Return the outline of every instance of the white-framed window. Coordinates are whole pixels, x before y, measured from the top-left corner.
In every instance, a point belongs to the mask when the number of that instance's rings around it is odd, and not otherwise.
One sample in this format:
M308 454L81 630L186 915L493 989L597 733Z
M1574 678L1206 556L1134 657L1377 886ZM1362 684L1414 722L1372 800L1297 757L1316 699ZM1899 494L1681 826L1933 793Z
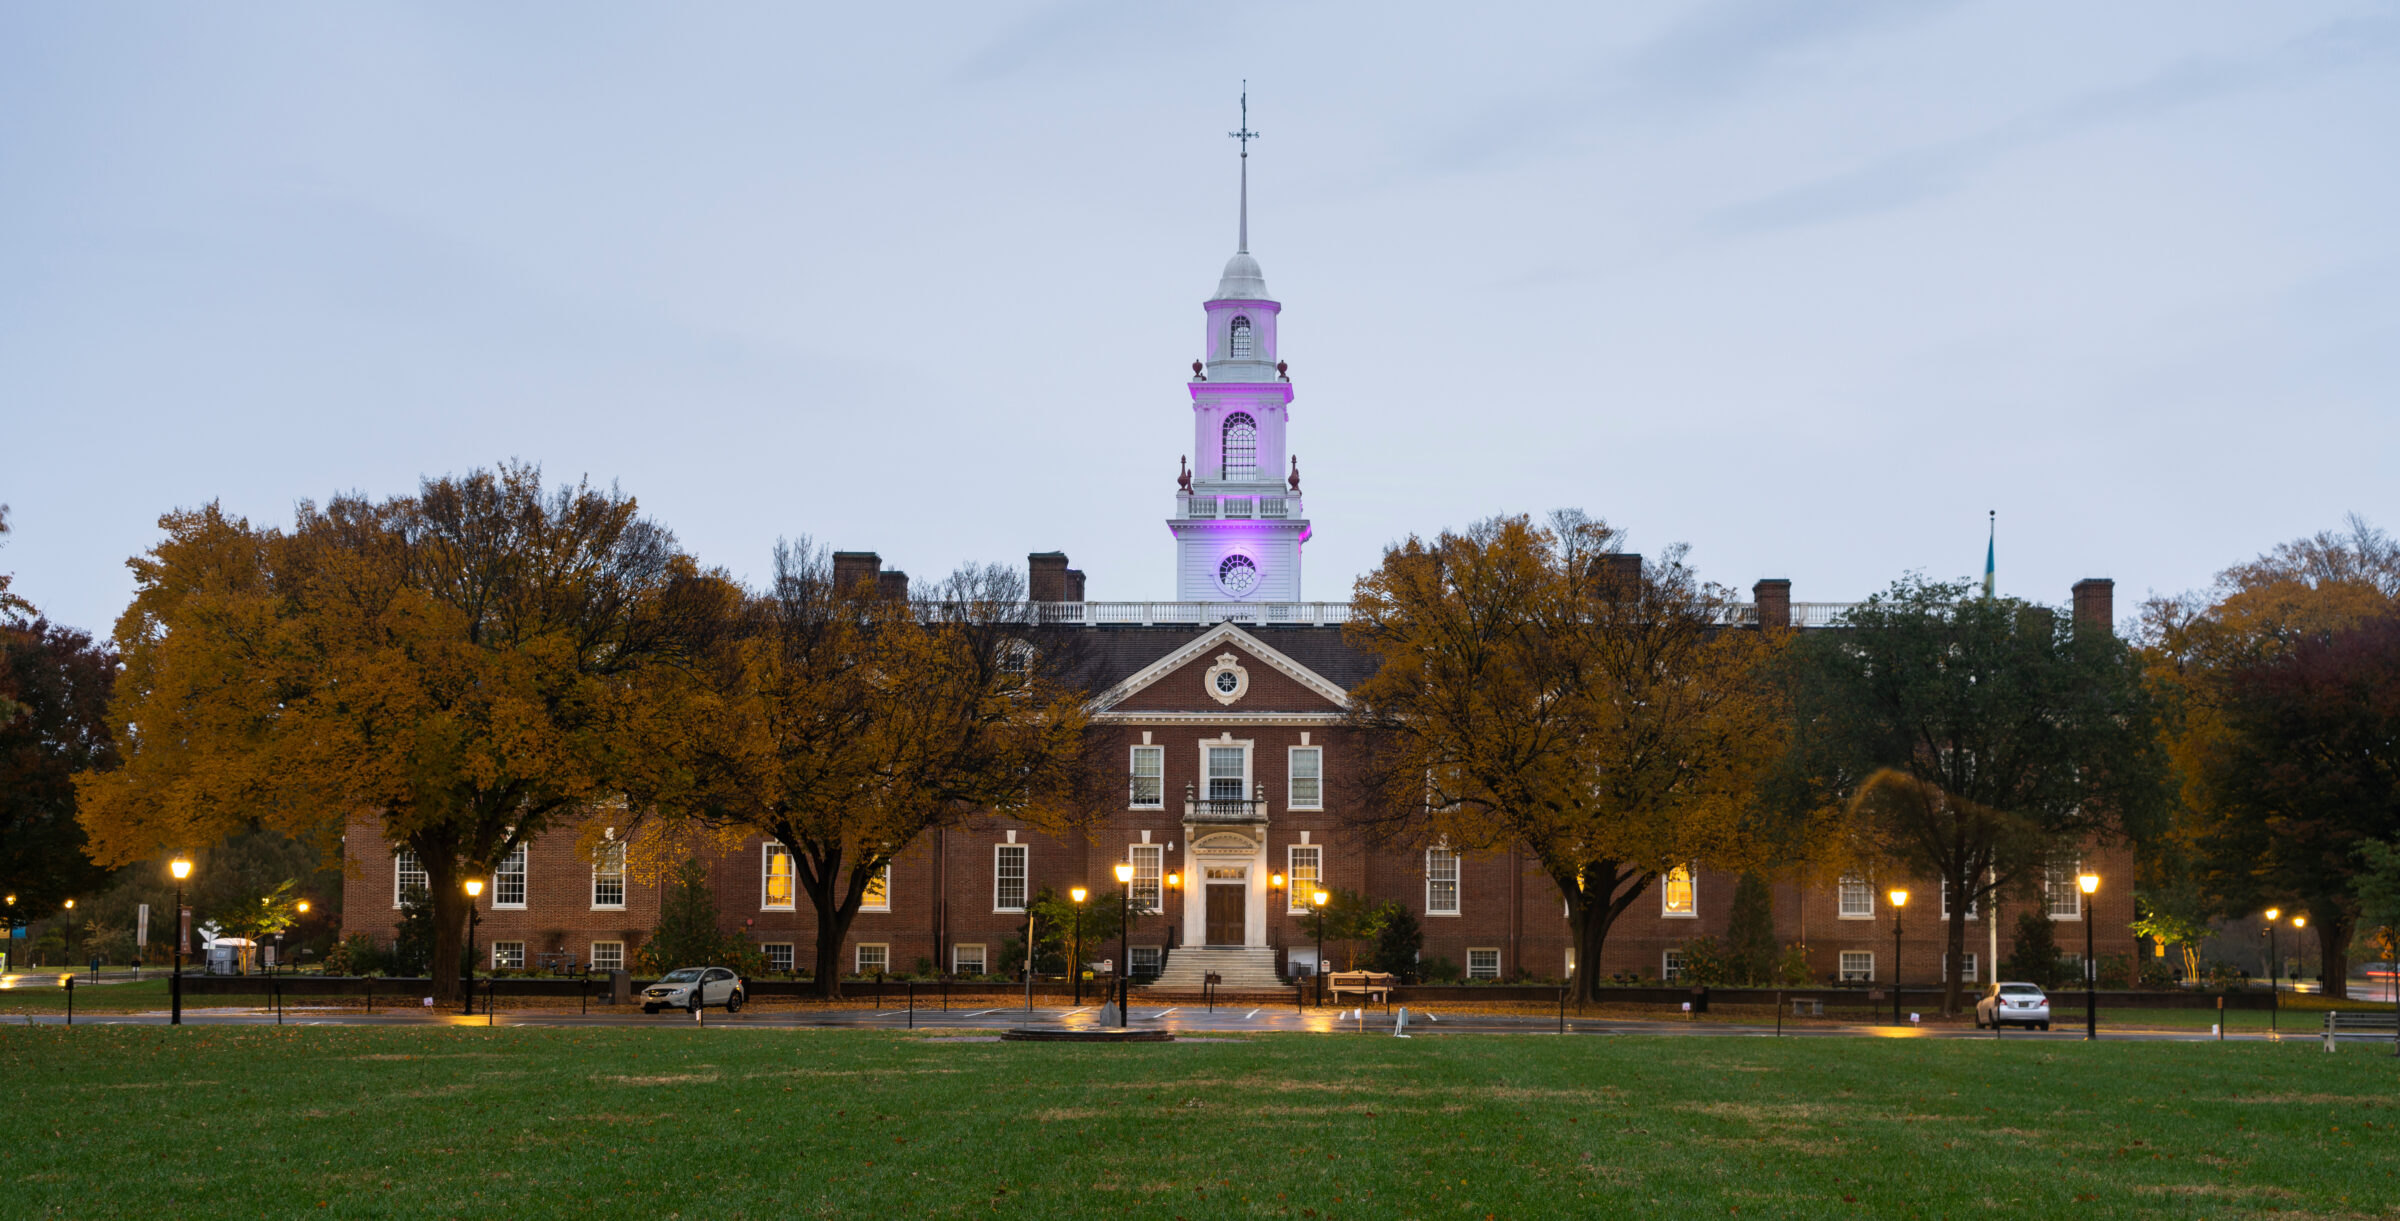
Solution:
M987 970L986 946L980 943L972 944L953 944L952 971L954 975L975 976L985 974Z
M796 905L796 887L795 864L790 850L780 843L769 841L762 845L762 884L760 905L762 910L793 910Z
M1229 329L1230 360L1247 360L1251 358L1253 348L1251 320L1245 316L1236 316L1231 322Z
M596 910L622 910L626 905L626 844L613 841L603 845L593 865L592 878L591 907Z
M520 909L526 906L527 884L527 845L521 842L506 854L495 868L492 879L493 909Z
M412 849L400 848L394 852L394 884L393 905L396 910L403 906L405 896L411 888L430 893L429 873Z
M1662 952L1660 979L1664 982L1671 983L1678 982L1682 977L1685 967L1685 958L1682 950L1671 950Z
M592 971L610 971L623 969L625 961L625 943L620 940L591 942L589 948L590 953L589 962Z
M995 846L994 869L994 911L999 912L1022 912L1027 900L1028 846L1021 844L1001 844Z
M1134 878L1132 883L1131 904L1137 912L1154 913L1162 911L1162 874L1164 846L1156 844L1137 844L1129 846L1130 859L1134 866Z
M1854 876L1844 876L1838 882L1837 916L1842 919L1872 919L1875 914L1875 899L1871 880Z
M1941 908L1941 918L1948 919L1951 915L1951 887L1948 879L1943 879L1940 884ZM1966 907L1965 920L1975 920L1979 919L1979 902L1970 902Z
M1256 445L1257 429L1254 419L1246 412L1236 412L1226 417L1221 431L1223 460L1222 479L1234 482L1250 481L1256 477Z
M1672 866L1662 878L1661 890L1662 916L1677 918L1697 918L1696 889L1696 877L1692 866L1687 863Z
M1163 771L1165 747L1152 745L1131 747L1129 806L1138 809L1164 809L1164 790Z
M793 943L765 943L760 946L769 970L773 972L788 974L793 971L795 960L795 948Z
M1128 955L1130 973L1136 976L1155 976L1161 971L1163 963L1163 948L1156 945L1136 945L1129 948Z
M1426 909L1428 915L1453 916L1460 914L1459 858L1456 853L1445 847L1436 847L1428 850L1426 857Z
M2054 920L2080 921L2082 917L2082 896L2077 880L2081 865L2078 860L2063 867L2054 866L2045 871L2044 888L2048 915Z
M1839 975L1843 982L1872 982L1875 978L1875 954L1870 951L1842 951L1839 956Z
M1309 899L1322 882L1322 845L1292 845L1287 848L1288 864L1287 909L1292 912L1305 912L1311 907Z
M525 964L525 943L521 941L495 941L491 947L491 959L490 964L493 969L522 969Z
M1501 971L1501 951L1496 948L1470 948L1467 952L1467 979L1499 979Z
M888 971L889 963L889 947L887 943L858 943L855 948L856 974L867 975Z
M1242 745L1208 745L1206 749L1207 798L1212 801L1241 801L1250 798L1248 775L1248 750Z
M887 912L891 910L890 895L891 863L887 862L869 878L862 896L860 910L864 912Z
M1289 783L1288 806L1294 810L1318 810L1323 808L1322 748L1313 746L1291 748L1289 752Z
M1978 954L1971 952L1961 954L1961 963L1960 980L1965 983L1973 983L1978 981L1978 971L1979 965ZM1945 952L1942 960L1946 976L1949 966L1949 955Z

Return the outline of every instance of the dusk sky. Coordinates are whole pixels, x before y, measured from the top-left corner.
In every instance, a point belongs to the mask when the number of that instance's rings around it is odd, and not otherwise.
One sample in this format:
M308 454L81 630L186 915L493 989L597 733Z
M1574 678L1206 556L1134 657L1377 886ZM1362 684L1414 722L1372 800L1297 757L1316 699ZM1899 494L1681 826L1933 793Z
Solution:
M105 633L163 512L215 500L258 523L289 523L295 503L520 458L631 492L704 560L758 580L780 535L876 552L914 576L1063 549L1101 600L1173 597L1171 511L1205 299L1235 243L1237 96L1250 90L1253 248L1278 299L1308 511L1307 597L1338 602L1391 541L1501 513L1578 506L1626 530L1633 551L1687 541L1703 575L1737 587L1788 576L1797 601L1857 600L1905 573L1980 574L1987 510L1998 510L2001 592L2056 603L2081 576L2114 577L2120 612L2350 513L2400 528L2400 11L2391 3L2058 4L1897 2L1764 5L1138 4L827 6L12 4L0 9L0 501L13 507L0 569L53 618Z

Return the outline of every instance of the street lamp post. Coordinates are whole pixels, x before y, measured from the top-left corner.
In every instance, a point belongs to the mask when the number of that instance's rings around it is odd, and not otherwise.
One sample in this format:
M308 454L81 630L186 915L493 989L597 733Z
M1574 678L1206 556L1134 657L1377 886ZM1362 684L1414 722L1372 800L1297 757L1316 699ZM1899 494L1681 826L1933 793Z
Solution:
M1271 948L1280 948L1281 937L1280 928L1288 912L1283 897L1286 884L1285 875L1280 872L1273 872L1270 876L1269 914L1268 927Z
M74 967L74 956L73 939L74 927L73 912L76 905L76 900L68 897L63 904L67 919L66 933L67 955L67 964L70 970Z
M2266 931L2269 942L2268 970L2270 989L2270 1031L2276 1030L2279 1006L2279 993L2277 985L2279 962L2278 948L2276 942L2276 923L2281 917L2281 909L2272 907L2265 910Z
M1074 908L1073 931L1071 937L1070 973L1073 979L1074 1005L1081 1007L1081 987L1080 924L1081 912L1088 896L1088 888L1077 886L1070 889L1070 895Z
M2307 964L2305 945L2301 935L2307 924L2307 916L2296 913L2291 920L2295 931L2295 960L2292 976L2296 995L2302 978L2302 972Z
M1169 904L1164 907L1167 913L1181 912L1181 874L1176 871L1168 871L1163 878ZM1170 916L1167 922L1166 941L1169 951L1180 947L1180 917Z
M2078 885L2086 901L2082 914L2086 933L2086 950L2083 963L2086 997L2087 1041L2096 1040L2096 962L2094 958L2094 912L2090 901L2098 889L2100 878L2096 873L2085 872L2078 875Z
M1893 999L1893 1019L1896 1026L1901 1022L1900 968L1902 927L1902 912L1909 898L1909 892L1902 888L1893 888L1888 893L1888 898L1893 908L1894 951L1892 973Z
M0 951L0 960L5 960L8 966L17 966L13 959L15 935L17 895L9 892L4 898L7 909L5 927L0 929L0 938L5 938L6 951Z
M464 889L470 901L470 919L463 973L464 983L462 990L465 995L463 1014L471 1016L473 1000L472 993L472 978L475 955L475 934L479 913L476 903L484 887L484 882L479 877L465 880ZM693 991L697 992L699 985L695 983Z
M1317 1002L1321 1007L1323 999L1324 964L1323 959L1324 924L1329 894L1320 888L1313 892L1312 899L1316 920L1316 953L1313 971L1316 977Z
M181 972L184 949L183 894L183 883L190 875L192 862L179 857L170 862L170 872L176 883L173 914L174 934L173 973L171 979L171 1025L182 1025L182 1001Z
M1120 951L1117 967L1117 1002L1121 1029L1128 1024L1126 1014L1129 997L1128 981L1130 965L1129 946L1130 920L1130 889L1135 870L1130 861L1114 865L1114 872L1120 884L1121 898Z

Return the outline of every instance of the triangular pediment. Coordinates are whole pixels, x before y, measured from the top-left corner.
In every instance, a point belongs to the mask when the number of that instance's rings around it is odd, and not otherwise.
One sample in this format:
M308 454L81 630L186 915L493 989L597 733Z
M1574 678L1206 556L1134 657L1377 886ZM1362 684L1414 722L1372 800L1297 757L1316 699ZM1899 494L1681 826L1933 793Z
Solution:
M1346 690L1235 625L1228 623L1213 627L1133 673L1100 696L1095 705L1103 712L1162 711L1248 713L1271 712L1332 712L1347 709ZM1227 692L1215 686L1221 677L1235 691Z

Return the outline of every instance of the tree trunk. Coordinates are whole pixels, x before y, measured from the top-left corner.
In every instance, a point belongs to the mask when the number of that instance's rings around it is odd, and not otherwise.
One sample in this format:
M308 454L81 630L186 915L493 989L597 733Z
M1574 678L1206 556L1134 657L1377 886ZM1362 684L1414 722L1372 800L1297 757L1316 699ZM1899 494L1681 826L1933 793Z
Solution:
M419 858L426 868L433 912L434 942L429 969L433 997L437 1006L454 1005L459 1001L464 928L469 902L462 889L461 868L448 853L430 854L419 850Z
M1648 878L1636 869L1620 869L1617 862L1602 862L1585 866L1574 882L1576 892L1570 903L1570 916L1577 953L1574 986L1577 1003L1594 1002L1606 940L1614 922L1647 887ZM1631 885L1621 896L1615 892L1630 881Z
M817 916L815 989L819 999L832 1000L841 998L842 947L863 898L864 878L848 877L857 870L844 871L838 851L823 859L810 852L794 851L796 879L809 896Z
M2339 999L2346 998L2347 953L2355 925L2354 919L2329 902L2311 912L2316 931L2320 950L2320 965L2324 986L2324 996Z

